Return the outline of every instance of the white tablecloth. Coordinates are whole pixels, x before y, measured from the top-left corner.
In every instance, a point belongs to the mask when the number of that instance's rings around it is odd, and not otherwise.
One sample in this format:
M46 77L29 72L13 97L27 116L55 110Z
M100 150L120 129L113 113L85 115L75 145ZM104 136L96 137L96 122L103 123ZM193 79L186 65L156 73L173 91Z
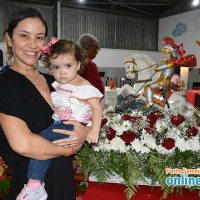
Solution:
M121 89L119 88L114 89L116 90L110 90L110 89L109 87L105 87L105 95L101 102L101 105L104 106L105 104L110 105L114 105L117 101L117 90Z

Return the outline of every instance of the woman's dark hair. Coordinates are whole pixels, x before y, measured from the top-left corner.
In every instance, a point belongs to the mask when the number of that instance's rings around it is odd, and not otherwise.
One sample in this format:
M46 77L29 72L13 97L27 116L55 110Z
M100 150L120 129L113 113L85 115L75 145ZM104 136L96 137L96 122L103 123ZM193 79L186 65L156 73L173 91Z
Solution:
M75 42L71 40L63 39L62 39L50 46L50 54L51 55L47 54L44 55L42 61L43 59L44 66L47 70L49 73L51 70L51 66L49 60L49 58L51 58L55 59L59 56L65 54L73 54L76 60L81 63L80 68L81 69L77 72L80 74L83 73L85 65L87 64L87 56L86 52L80 45Z
M46 21L39 10L38 9L30 8L21 8L12 14L9 19L8 25L3 34L4 37L7 31L9 36L11 39L13 35L13 31L18 24L20 22L25 19L30 18L39 18L44 25L46 30L45 34L45 38L47 36L48 32L48 26Z
M45 19L42 15L40 11L38 9L30 8L23 8L19 9L10 16L7 28L5 29L3 33L3 35L4 39L7 32L10 38L14 37L13 36L13 32L16 27L18 24L20 22L25 19L30 18L37 18L41 20L41 21L44 25L46 30L45 31L45 37L47 36L48 32L48 27L47 23ZM11 64L13 55L12 48L10 47L9 46L7 42L7 64L10 64ZM9 62L10 60L10 63Z

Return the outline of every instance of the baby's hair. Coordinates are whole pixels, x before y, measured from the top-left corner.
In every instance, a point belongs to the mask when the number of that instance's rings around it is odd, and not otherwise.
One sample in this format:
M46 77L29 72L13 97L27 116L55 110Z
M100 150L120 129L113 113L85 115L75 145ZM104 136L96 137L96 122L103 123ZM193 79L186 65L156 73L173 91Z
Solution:
M43 55L42 62L43 60L44 66L48 72L51 72L51 66L49 60L49 58L51 58L55 59L59 56L65 54L73 54L76 60L81 63L80 68L81 69L77 72L80 74L83 73L85 66L87 63L87 54L85 50L78 44L72 40L62 39L50 46L50 55L47 54Z

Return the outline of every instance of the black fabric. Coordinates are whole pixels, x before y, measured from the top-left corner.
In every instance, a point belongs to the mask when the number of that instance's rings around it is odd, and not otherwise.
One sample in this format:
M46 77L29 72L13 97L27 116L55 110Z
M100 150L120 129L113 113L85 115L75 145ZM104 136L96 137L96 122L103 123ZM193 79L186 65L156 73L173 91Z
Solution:
M3 66L3 52L0 48L0 66Z
M37 89L27 78L11 69L8 69L0 75L0 112L9 115L17 117L21 119L26 122L29 128L32 132L37 134L49 126L53 123L52 116L53 112L50 106L42 96ZM72 162L71 157L65 158L66 157L62 157L54 159L46 175L45 188L48 194L48 200L75 200L74 182ZM7 164L15 166L12 175L10 200L15 200L17 195L21 190L27 181L26 176L28 167L29 159L19 155L12 150L9 145L0 125L0 155ZM51 92L54 90L51 85L54 80L53 76L47 74L43 74L49 86Z

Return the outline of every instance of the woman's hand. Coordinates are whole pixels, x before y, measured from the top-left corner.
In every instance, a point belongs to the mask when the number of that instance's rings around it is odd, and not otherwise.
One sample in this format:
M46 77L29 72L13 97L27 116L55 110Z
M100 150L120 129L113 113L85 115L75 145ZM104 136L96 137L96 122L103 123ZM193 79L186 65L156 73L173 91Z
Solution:
M85 126L79 123L80 122L69 121L65 121L64 124L69 124L74 125L74 131L70 131L58 129L54 129L53 131L57 133L60 133L69 135L69 138L57 140L53 142L55 144L66 147L73 147L81 145L85 142L87 135L90 131L90 127Z

